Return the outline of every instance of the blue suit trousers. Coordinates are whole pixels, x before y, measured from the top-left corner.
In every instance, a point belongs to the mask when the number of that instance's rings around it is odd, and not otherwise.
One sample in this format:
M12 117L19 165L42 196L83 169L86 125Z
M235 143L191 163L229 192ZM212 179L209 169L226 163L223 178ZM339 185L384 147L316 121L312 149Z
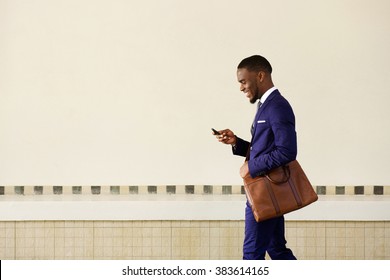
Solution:
M286 247L285 230L285 225L283 216L260 222L257 222L254 217L250 206L247 201L245 212L245 236L243 248L243 260L264 260L266 251L272 260L295 260L296 258L290 249Z

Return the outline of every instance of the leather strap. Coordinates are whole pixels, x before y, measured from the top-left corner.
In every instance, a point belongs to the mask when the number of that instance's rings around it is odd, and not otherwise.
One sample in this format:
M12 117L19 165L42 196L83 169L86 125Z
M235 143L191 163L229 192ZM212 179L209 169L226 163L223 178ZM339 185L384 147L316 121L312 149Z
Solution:
M267 179L273 183L279 185L277 184L282 184L288 182L288 181L290 178L290 169L288 165L284 165L284 166L279 167L282 168L285 176L284 177L285 179L279 182L275 180L274 180L270 177L270 173L266 174Z

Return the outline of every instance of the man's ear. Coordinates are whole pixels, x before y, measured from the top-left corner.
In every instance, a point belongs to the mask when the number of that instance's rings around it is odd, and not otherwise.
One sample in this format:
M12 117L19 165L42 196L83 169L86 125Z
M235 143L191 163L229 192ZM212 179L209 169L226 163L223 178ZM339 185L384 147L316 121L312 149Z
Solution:
M264 71L260 71L258 74L258 79L259 77L260 82L263 82L265 77L265 72Z

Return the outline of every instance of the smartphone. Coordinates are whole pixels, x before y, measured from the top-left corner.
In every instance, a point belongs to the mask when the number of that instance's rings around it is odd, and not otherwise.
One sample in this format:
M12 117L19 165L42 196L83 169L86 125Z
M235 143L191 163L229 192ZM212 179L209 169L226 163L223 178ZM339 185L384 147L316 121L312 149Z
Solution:
M216 130L213 128L211 128L214 134L216 135L220 135L220 133Z

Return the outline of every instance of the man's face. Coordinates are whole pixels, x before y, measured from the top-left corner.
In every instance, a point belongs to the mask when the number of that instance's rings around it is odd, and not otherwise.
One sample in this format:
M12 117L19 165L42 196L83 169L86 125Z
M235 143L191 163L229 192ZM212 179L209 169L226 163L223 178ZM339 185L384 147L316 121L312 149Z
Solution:
M253 105L261 96L263 94L260 92L259 85L259 76L257 72L248 71L248 70L244 68L241 68L237 70L237 79L240 84L240 91L242 91Z

